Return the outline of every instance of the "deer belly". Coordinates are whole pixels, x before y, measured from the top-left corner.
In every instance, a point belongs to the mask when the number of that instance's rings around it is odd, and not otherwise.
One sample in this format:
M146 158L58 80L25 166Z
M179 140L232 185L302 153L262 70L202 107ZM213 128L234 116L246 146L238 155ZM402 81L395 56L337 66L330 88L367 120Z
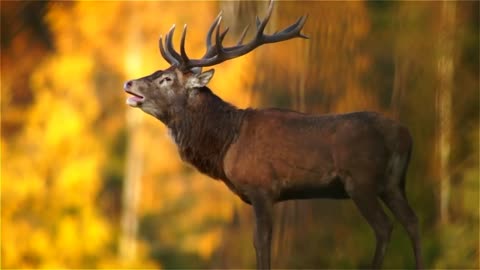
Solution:
M284 160L284 162L280 162L272 162L271 172L274 183L276 193L279 194L280 200L301 199L320 198L349 198L344 188L344 184L341 177L331 165L331 163L327 162L322 164L314 163L310 164L307 162L290 164Z
M327 181L317 182L297 182L287 186L280 190L278 201L301 199L326 198L335 199L343 199L350 198L345 190L344 185L340 177L335 177Z

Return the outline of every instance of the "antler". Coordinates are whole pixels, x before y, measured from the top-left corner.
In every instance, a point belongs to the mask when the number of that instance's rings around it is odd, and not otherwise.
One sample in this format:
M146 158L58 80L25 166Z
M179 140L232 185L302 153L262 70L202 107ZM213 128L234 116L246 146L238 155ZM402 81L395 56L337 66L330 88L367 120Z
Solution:
M271 16L273 8L273 0L270 1L266 16L262 21L256 16L256 33L254 39L242 46L243 40L248 30L249 26L245 28L236 46L224 47L222 43L229 29L228 27L221 33L220 28L222 17L222 12L220 12L210 27L206 37L206 51L204 55L201 59L191 59L187 56L184 45L186 36L187 26L185 25L182 34L180 46L180 54L175 51L172 42L175 26L174 24L165 37L165 48L163 42L162 37L160 37L159 44L161 54L164 59L172 65L178 66L181 70L189 70L196 67L201 67L212 66L243 55L264 44L279 42L295 38L303 38L307 39L309 38L301 33L302 28L305 23L307 16L300 17L296 22L282 30L271 35L264 34L264 30ZM215 30L215 44L212 45L212 35Z

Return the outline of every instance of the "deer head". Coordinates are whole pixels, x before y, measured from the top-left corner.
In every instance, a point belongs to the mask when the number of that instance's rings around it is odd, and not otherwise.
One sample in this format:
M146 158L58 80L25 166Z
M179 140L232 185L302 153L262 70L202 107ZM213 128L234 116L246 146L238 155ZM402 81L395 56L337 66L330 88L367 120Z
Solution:
M124 86L125 91L132 95L127 100L127 104L133 107L137 107L141 109L145 112L152 115L167 124L172 115L187 104L188 99L196 94L196 90L207 85L214 73L213 69L201 73L189 72L185 72L174 66L164 70L159 70L148 76L134 80L127 81Z
M243 41L248 31L248 25L244 30L237 44L229 47L224 47L222 43L229 29L221 30L222 13L221 11L209 29L206 36L206 51L203 57L199 59L190 59L185 50L185 43L187 28L185 24L182 34L180 48L180 53L174 50L172 41L175 29L175 24L165 36L165 41L160 36L159 45L161 56L171 65L168 69L157 71L145 77L128 81L124 85L125 91L132 96L127 99L127 104L141 109L145 112L154 116L166 124L180 110L188 103L190 99L195 98L198 89L205 87L211 79L214 73L213 69L203 72L201 68L215 65L243 55L264 44L279 42L298 37L303 38L308 38L300 32L306 20L306 16L300 17L295 23L272 35L264 34L264 30L270 18L273 8L273 1L270 1L266 17L262 20L256 17L256 32L253 39L244 45ZM212 36L215 31L214 43L212 45Z

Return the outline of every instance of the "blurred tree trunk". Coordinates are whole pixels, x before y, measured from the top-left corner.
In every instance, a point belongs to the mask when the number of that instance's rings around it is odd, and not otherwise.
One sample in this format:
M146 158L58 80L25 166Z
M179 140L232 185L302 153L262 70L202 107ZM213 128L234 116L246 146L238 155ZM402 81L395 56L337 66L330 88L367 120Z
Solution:
M394 20L394 27L391 31L394 41L393 63L394 73L392 89L392 94L390 104L392 115L395 119L400 120L401 110L404 100L409 83L409 75L411 74L416 52L417 49L409 41L417 29L414 30L411 21L418 7L417 3L404 2L396 4L396 10Z
M394 67L394 71L393 92L391 102L392 115L398 120L400 116L401 105L402 105L406 87L407 83L407 79L409 67L409 60L404 57L402 53L397 51L395 52Z
M119 252L120 260L126 263L134 261L137 253L136 239L138 227L138 206L141 187L141 178L143 166L143 160L142 151L143 147L139 132L142 124L143 114L137 110L127 109L126 113L127 123L127 136L128 140L127 145L125 175L123 190L123 199L121 221L120 243ZM139 45L142 41L135 23L140 19L134 9L130 11L129 29L127 32L127 52L125 60L125 72L128 77L133 77L135 72L141 65L141 60Z
M456 1L443 0L440 9L441 14L440 19L440 27L437 51L437 74L438 78L437 99L437 111L439 123L438 128L438 139L439 163L440 193L440 223L448 223L450 218L449 213L451 182L450 161L452 125L452 96L454 68L454 40L456 13Z

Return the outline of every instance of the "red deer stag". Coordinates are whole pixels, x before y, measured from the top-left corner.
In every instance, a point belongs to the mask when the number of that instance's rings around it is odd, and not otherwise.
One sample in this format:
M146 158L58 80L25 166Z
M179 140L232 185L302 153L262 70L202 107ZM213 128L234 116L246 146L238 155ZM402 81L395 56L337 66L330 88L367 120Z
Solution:
M263 33L273 9L273 1L270 2L265 19L256 21L256 33L250 42L243 44L247 27L236 46L225 47L222 43L229 29L219 30L222 18L221 12L211 26L206 36L206 52L201 59L188 58L185 48L186 26L181 37L180 52L175 51L172 42L175 27L171 28L163 41L161 36L159 46L162 57L172 66L165 70L159 70L148 76L125 82L124 89L130 96L127 100L128 105L139 108L163 122L170 130L182 159L197 168L200 172L222 181L245 202L252 205L255 218L254 241L258 269L270 269L273 205L277 202L295 199L326 198L343 199L351 198L376 235L376 245L372 268L380 269L393 226L377 198L381 199L405 228L412 242L417 269L422 267L422 262L417 217L407 201L405 190L405 178L412 148L412 139L407 128L374 112L357 112L344 114L314 115L279 109L239 109L219 98L206 86L214 74L214 69L202 72L201 67L212 66L243 55L264 44L279 42L295 38L308 38L300 33L307 16L302 16L294 23L283 30L271 35ZM212 35L215 31L214 41L212 45Z

